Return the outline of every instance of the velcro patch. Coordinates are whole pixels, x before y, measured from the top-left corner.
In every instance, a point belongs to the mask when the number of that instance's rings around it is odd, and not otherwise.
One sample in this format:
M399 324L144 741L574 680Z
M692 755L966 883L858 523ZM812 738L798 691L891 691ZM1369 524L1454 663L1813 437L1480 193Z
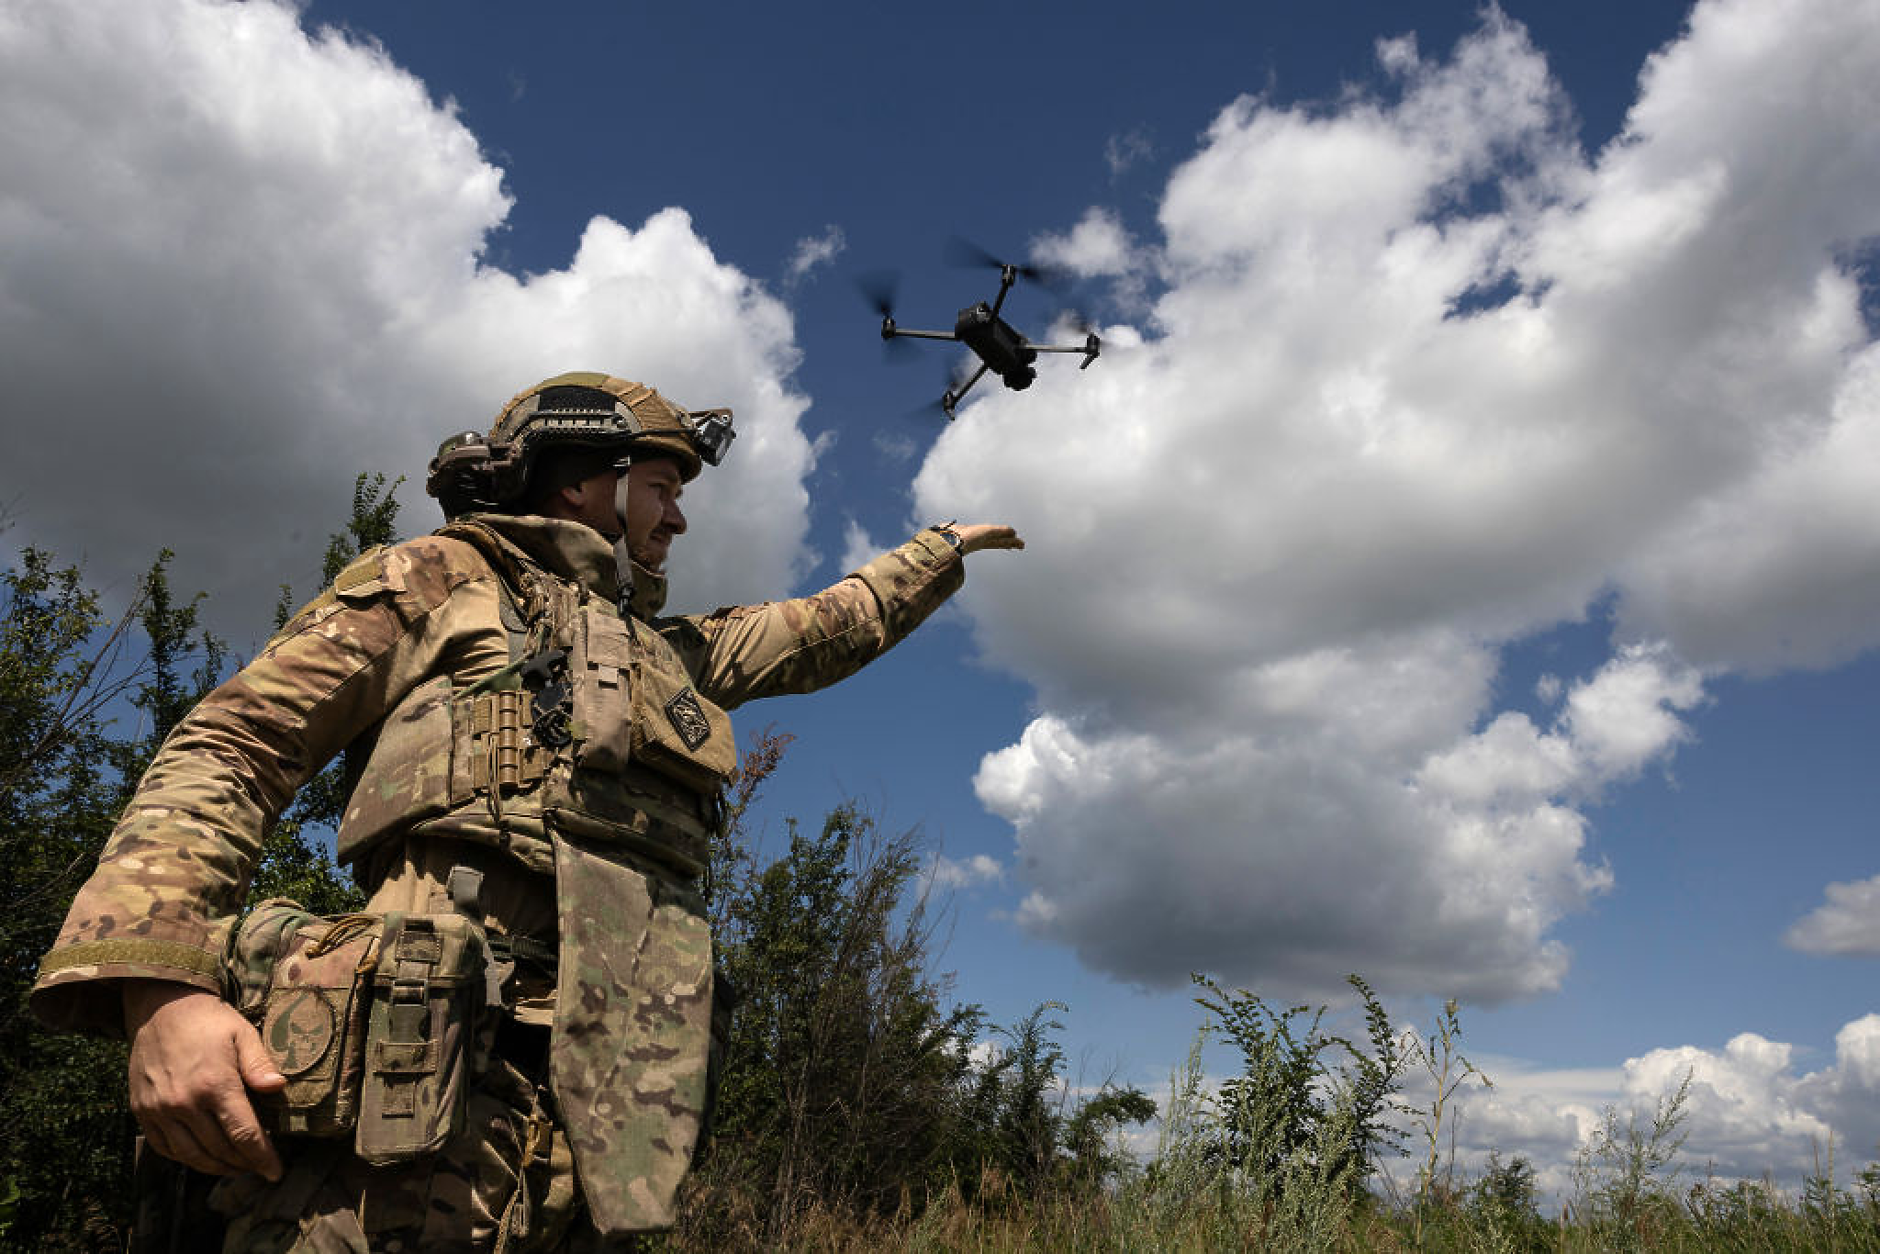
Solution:
M342 599L352 601L362 601L376 595L387 587L380 548L376 546L367 550L352 561L335 579L332 591Z
M710 738L712 728L696 694L687 686L665 704L664 710L675 731L690 750L696 750Z
M296 988L271 1002L262 1026L262 1037L282 1074L291 1077L311 1069L323 1059L335 1035L336 1013L321 990L314 988Z

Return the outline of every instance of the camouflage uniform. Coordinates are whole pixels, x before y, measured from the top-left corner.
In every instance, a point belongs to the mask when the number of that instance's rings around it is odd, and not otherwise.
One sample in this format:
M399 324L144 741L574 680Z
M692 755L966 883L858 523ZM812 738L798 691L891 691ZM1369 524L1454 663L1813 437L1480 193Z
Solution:
M697 881L735 748L724 712L754 698L811 691L847 676L901 639L962 583L962 559L946 535L929 529L816 596L662 619L663 580L636 568L628 615L615 612L615 556L599 533L577 522L486 513L361 558L174 730L74 903L32 994L33 1009L54 1026L123 1033L118 979L157 978L222 992L230 940L269 822L322 765L348 746L367 759L337 839L371 897L369 911L440 915L464 907L461 878L468 867L476 915L516 968L505 968L499 1027L468 1087L469 1118L440 1150L388 1165L366 1162L345 1139L277 1138L289 1171L279 1186L248 1176L220 1185L218 1206L232 1217L227 1249L607 1249L602 1233L665 1225L700 1126L713 987L710 948ZM531 720L531 696L562 682L559 735Z

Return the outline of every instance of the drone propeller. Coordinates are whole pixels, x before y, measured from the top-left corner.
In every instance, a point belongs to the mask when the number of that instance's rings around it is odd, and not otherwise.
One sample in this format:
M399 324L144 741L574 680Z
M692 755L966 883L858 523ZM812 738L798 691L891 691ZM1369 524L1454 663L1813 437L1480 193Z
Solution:
M900 277L897 271L871 271L856 277L855 282L858 289L880 316L886 318L892 318L898 290Z
M893 316L900 279L899 272L891 271L871 271L855 277L856 286L882 320L883 329L884 355L891 361L906 361L917 355L917 349L909 340L893 336L889 332L894 325Z
M1039 284L1048 289L1055 289L1066 285L1071 277L1068 271L1055 267L1033 264L1016 265L1003 260L977 244L957 234L948 240L946 259L950 264L966 268L989 268L1003 272L1009 266L1017 276Z
M945 257L948 263L959 267L1002 269L1007 263L981 246L957 234L947 240Z
M939 422L950 422L953 416L948 412L945 398L953 394L963 383L965 376L957 366L948 366L938 374L935 398L904 411L903 417L929 426Z

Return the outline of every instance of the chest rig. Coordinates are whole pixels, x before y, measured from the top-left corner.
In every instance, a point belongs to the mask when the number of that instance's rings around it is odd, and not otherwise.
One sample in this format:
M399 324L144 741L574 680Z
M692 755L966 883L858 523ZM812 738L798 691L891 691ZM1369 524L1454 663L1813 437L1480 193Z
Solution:
M736 750L728 715L694 689L677 653L657 631L620 614L603 598L539 568L487 525L459 520L439 533L471 544L497 576L502 589L501 612L511 660L506 667L470 685L443 674L415 687L384 719L352 794L335 843L346 862L390 836L435 834L497 846L538 871L553 870L548 828L613 846L660 879L689 886L704 872L721 815L721 793L736 769Z

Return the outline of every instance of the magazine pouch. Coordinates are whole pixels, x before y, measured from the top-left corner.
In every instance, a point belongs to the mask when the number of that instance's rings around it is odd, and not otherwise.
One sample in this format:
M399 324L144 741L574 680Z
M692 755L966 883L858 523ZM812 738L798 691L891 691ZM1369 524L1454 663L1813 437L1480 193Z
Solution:
M555 1019L550 1047L550 1077L592 1221L604 1238L672 1226L677 1192L699 1139L706 1105L713 996L710 928L694 895L674 892L609 856L604 845L581 846L555 832L560 944Z
M255 1027L287 1086L279 1093L253 1095L256 1112L270 1132L331 1137L352 1131L357 1118L365 1047L366 1001L379 950L380 921L376 916L352 915L329 918L314 915L290 900L270 899L254 909L234 935L227 969L226 996Z
M435 1151L464 1126L474 1038L484 1005L486 942L481 926L462 914L385 914L379 957L371 977L366 1052L355 1147L363 1160L376 1165L397 1162Z

